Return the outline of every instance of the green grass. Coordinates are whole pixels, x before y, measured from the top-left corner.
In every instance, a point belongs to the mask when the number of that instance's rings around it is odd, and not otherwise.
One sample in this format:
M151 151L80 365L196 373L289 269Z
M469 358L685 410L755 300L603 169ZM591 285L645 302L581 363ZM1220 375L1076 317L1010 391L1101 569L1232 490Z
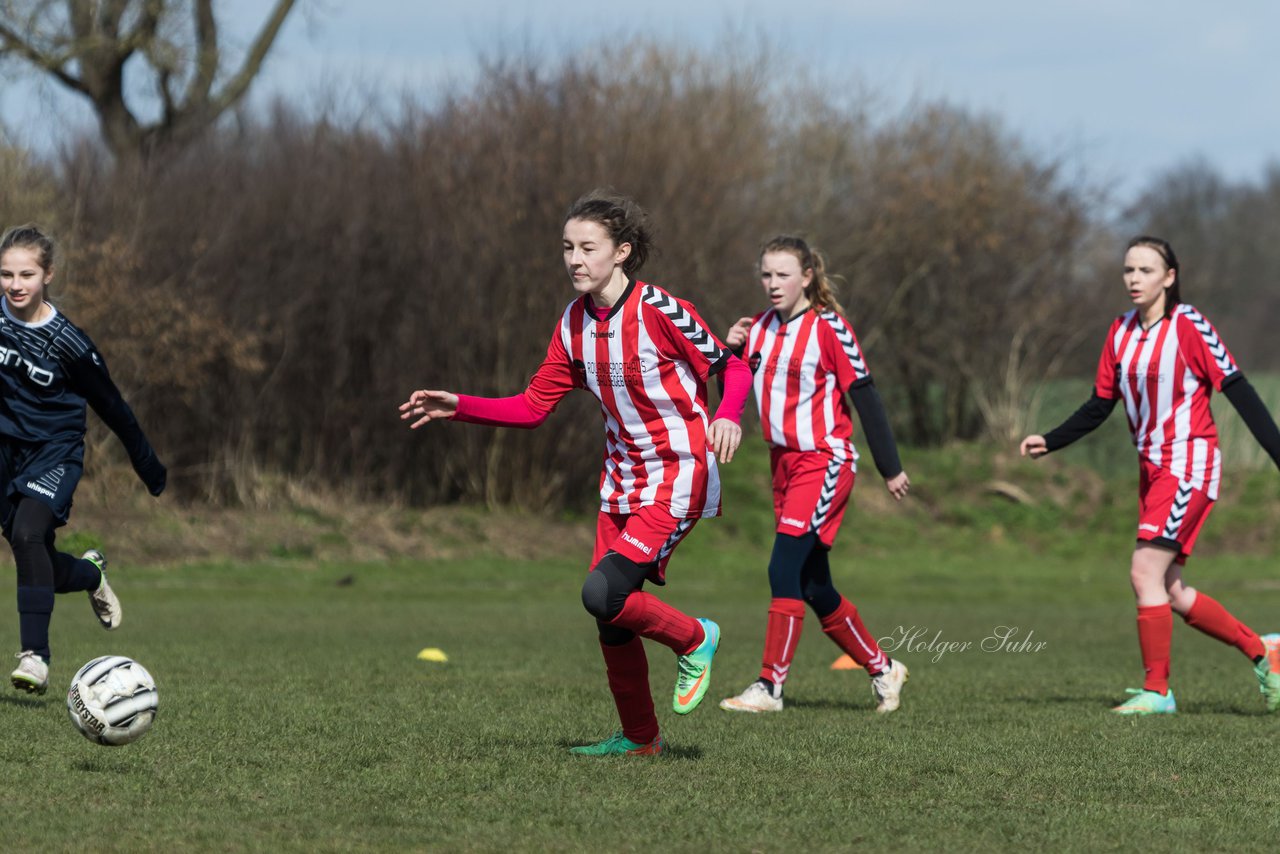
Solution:
M497 850L1112 849L1140 843L1156 850L1275 849L1274 750L1279 718L1263 716L1249 665L1237 654L1181 626L1175 632L1175 681L1182 712L1169 720L1118 719L1106 711L1140 675L1124 562L1031 559L1013 546L951 555L913 546L888 559L863 557L853 539L835 553L837 580L880 636L914 628L975 647L942 655L921 649L897 653L913 669L901 712L877 718L865 675L828 670L837 653L810 618L781 715L761 718L728 715L714 703L746 685L758 668L767 591L760 554L715 552L711 522L676 557L664 597L692 613L716 617L725 635L708 701L689 718L670 713L673 656L650 644L653 686L670 752L659 759L590 760L569 756L566 747L604 737L616 726L591 625L577 601L582 561L507 567L483 560L372 566L226 565L121 570L115 577L127 614L118 634L101 633L80 596L60 597L54 621L54 685L46 699L4 695L0 848L122 850ZM81 661L108 652L136 656L157 675L161 711L152 733L127 748L99 748L74 733L63 706L63 685ZM1203 563L1214 594L1259 628L1280 628L1280 596L1265 558L1221 558ZM1046 645L1039 652L982 652L980 643L1003 625ZM415 653L433 645L449 653L448 664L420 663Z

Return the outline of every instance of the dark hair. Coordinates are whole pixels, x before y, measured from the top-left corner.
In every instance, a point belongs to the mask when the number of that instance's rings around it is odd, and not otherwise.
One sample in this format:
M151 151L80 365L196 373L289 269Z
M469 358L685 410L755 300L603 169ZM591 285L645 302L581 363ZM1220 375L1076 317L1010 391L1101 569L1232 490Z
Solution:
M797 258L802 270L811 270L813 275L812 283L805 293L811 304L821 308L835 311L842 315L846 314L836 295L835 284L840 278L827 272L825 256L816 247L812 247L801 237L790 235L779 235L765 242L760 251L760 259L767 253L780 252L789 252Z
M615 245L630 244L632 251L622 263L622 270L629 275L633 274L643 266L652 249L652 236L647 214L635 201L605 188L598 188L581 197L571 205L564 219L564 224L574 219L595 222L604 228Z
M1165 316L1169 318L1177 305L1181 303L1180 292L1181 275L1178 261L1172 246L1162 238L1144 235L1136 237L1130 240L1126 248L1126 252L1135 247L1144 247L1152 249L1160 255L1167 268L1175 273L1175 280L1166 290Z
M55 247L53 240L41 231L38 226L30 223L8 229L0 240L0 255L12 248L23 248L35 250L38 255L38 263L47 274L52 267L54 261Z

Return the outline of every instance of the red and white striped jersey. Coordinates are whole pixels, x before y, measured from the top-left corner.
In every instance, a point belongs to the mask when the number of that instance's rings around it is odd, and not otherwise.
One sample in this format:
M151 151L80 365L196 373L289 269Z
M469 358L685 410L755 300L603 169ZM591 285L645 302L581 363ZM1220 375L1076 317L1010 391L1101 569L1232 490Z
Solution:
M1135 309L1112 322L1099 362L1094 392L1101 398L1123 400L1133 438L1140 455L1184 482L1216 499L1221 475L1221 460L1216 427L1210 407L1210 395L1240 370L1210 322L1192 306L1180 303L1171 314L1145 331Z
M654 503L667 508L674 518L692 518L720 515L720 487L716 464L707 442L709 416L706 379L723 368L730 355L688 302L676 299L659 287L634 280L606 318L598 321L584 295L567 306L546 356L525 393L531 405L548 412L573 388L585 388L599 398L607 440L600 488L603 512L625 514Z
M851 440L853 427L845 392L857 382L871 377L855 335L847 320L834 311L815 308L785 322L773 308L755 317L747 338L745 353L751 370L765 440L772 445L799 451L822 451L855 469L858 456Z

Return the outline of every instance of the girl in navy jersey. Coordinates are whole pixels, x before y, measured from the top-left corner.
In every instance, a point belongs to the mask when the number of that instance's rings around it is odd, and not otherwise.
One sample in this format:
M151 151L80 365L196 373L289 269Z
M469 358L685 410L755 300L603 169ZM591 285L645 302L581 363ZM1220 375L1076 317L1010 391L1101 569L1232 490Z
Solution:
M1174 714L1177 704L1169 687L1172 615L1175 611L1191 626L1239 650L1252 661L1267 711L1280 710L1280 674L1269 664L1265 642L1209 595L1186 584L1182 570L1218 494L1221 472L1221 455L1209 401L1213 390L1223 392L1272 459L1280 466L1280 430L1209 321L1193 307L1181 301L1179 264L1171 246L1161 238L1135 237L1125 251L1123 280L1133 308L1113 321L1105 339L1091 399L1061 425L1045 435L1032 434L1021 441L1021 453L1036 458L1066 446L1099 426L1122 400L1139 457L1140 478L1137 544L1132 556L1130 578L1136 598L1139 644L1146 676L1142 689L1112 710L1122 715Z
M846 392L858 413L876 465L894 499L902 500L909 488L888 421L854 332L835 298L821 253L796 236L779 236L764 245L759 262L761 281L771 307L753 318L741 318L730 330L725 340L735 352L745 352L751 368L765 441L770 445L776 527L774 547L768 569L772 597L767 618L763 660L759 677L740 694L721 701L721 709L757 713L783 710L783 690L801 632L806 603L814 610L826 635L869 673L878 713L897 710L908 671L903 663L889 659L863 624L857 608L835 590L827 557L845 512L855 478L857 454L852 443L852 423Z
M40 695L47 691L50 655L49 626L56 593L87 591L94 614L106 629L120 625L122 609L105 576L106 558L97 550L89 550L80 559L55 550L55 529L67 522L75 489L82 474L87 403L120 438L138 475L153 495L161 494L167 473L111 379L91 339L45 298L54 270L54 243L35 226L10 228L0 239L0 281L5 297L0 303L0 461L0 523L13 551L17 572L17 598L21 647L18 666L10 676L15 688Z
M691 305L635 277L651 249L645 213L631 200L597 190L573 203L563 222L563 255L572 286L580 295L562 312L545 357L523 394L501 399L481 398L435 390L416 390L399 409L412 428L440 419L529 428L540 425L569 391L583 388L599 398L606 443L595 551L581 594L585 608L596 620L609 684L621 722L621 730L601 742L571 749L581 755L659 754L664 748L651 696L643 637L655 640L677 653L677 676L672 708L681 715L694 710L706 693L720 631L713 621L689 617L641 588L646 581L663 586L670 554L700 518L720 514L720 494L716 463L730 461L742 437L738 422L750 383L749 371L712 335ZM723 371L726 388L714 417L708 413L707 378Z

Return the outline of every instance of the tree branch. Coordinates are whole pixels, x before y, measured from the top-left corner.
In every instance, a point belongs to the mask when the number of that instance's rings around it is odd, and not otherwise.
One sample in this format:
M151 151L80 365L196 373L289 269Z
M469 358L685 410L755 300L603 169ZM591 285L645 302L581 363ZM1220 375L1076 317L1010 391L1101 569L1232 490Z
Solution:
M82 94L89 94L83 81L66 72L64 68L65 60L47 55L31 44L21 35L0 21L0 48L13 52L37 67L49 73L65 86Z
M217 115L241 98L259 71L264 60L290 11L295 4L295 0L278 0L270 17L255 41L239 72L230 80L211 104L213 115Z

